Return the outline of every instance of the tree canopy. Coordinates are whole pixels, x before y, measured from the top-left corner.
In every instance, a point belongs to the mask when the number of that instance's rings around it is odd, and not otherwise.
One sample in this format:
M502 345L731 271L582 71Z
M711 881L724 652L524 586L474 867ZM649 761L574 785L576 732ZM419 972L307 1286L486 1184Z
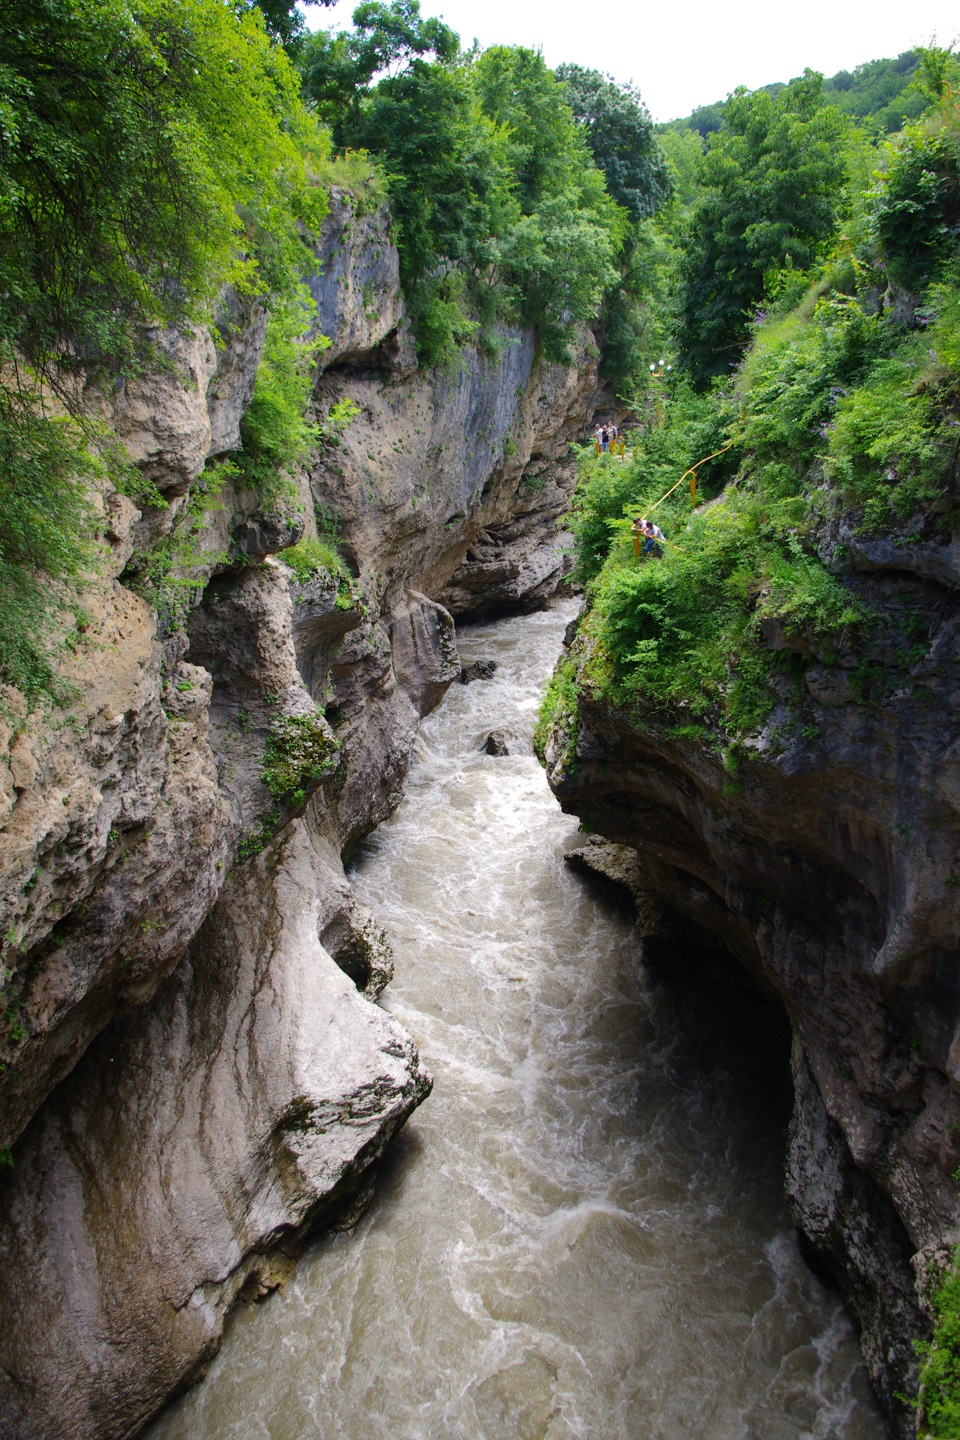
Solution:
M597 72L570 63L557 67L556 78L566 85L569 102L575 118L582 127L587 144L596 163L604 173L610 194L636 220L648 218L669 199L673 189L669 166L656 138L650 117L635 86L621 84Z
M224 282L252 291L290 285L306 260L297 225L320 220L326 198L309 183L306 156L325 143L301 103L295 70L251 16L239 21L216 0L10 0L0 13L0 290L5 297L0 322L0 343L8 360L14 350L47 373L54 354L58 367L128 363L137 330L204 313Z
M563 360L574 325L597 315L603 295L617 280L616 260L629 218L613 199L591 153L587 131L571 110L568 87L558 81L538 53L518 47L493 47L482 54L461 54L458 37L439 21L423 19L417 0L359 5L351 32L312 37L302 52L304 90L330 125L337 145L370 151L387 177L404 284L422 361L450 360L459 344L478 330L486 343L496 344L496 321L525 320L536 324L546 355Z
M7 0L0 10L0 360L5 382L0 389L0 604L5 624L0 640L0 675L29 691L51 674L39 642L45 614L58 595L56 580L80 571L91 557L92 514L83 499L83 482L105 470L88 421L77 425L79 390L98 372L122 383L150 354L149 327L210 318L224 284L268 297L295 292L309 258L302 236L326 211L326 194L312 183L307 163L327 145L300 99L298 76L255 14L239 16L220 0Z
M351 143L346 134L360 122L364 94L377 74L394 79L409 69L414 61L431 57L439 61L453 61L459 53L459 36L442 21L421 16L419 0L365 0L353 11L353 31L319 31L307 39L300 56L304 93L316 106L320 117L331 126L335 143L342 145Z
M763 91L736 90L727 102L723 127L710 135L701 170L702 194L693 211L682 267L682 313L678 339L681 354L698 383L725 372L737 361L748 336L753 313L763 297L768 276L783 269L805 271L834 229L845 168L844 144L849 122L837 109L823 104L821 76L808 72L773 98Z

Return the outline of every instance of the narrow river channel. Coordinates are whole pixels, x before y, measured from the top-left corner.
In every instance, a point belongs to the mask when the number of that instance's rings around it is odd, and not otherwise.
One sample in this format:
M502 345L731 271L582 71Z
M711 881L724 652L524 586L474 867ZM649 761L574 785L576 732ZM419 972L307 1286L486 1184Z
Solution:
M529 746L537 705L573 608L566 604L548 612L470 629L459 640L463 660L496 659L495 678L454 687L422 727L405 800L353 862L353 886L391 934L398 972L383 1001L414 1035L437 1084L384 1163L375 1202L354 1233L315 1242L284 1291L238 1313L208 1378L150 1431L152 1440L675 1440L880 1440L885 1432L870 1394L849 1321L801 1260L780 1188L788 1102L783 1039L742 993L653 978L644 970L631 918L563 864L562 853L576 843L577 822L561 814ZM490 757L480 747L495 726L522 736L529 753Z

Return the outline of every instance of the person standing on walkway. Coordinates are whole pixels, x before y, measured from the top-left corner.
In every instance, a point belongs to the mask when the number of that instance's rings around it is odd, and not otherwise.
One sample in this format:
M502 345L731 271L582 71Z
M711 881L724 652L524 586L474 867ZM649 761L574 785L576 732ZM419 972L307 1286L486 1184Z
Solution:
M653 554L659 558L662 554L662 545L665 541L664 533L657 525L645 517L641 522L643 533L646 538L644 550L645 555Z

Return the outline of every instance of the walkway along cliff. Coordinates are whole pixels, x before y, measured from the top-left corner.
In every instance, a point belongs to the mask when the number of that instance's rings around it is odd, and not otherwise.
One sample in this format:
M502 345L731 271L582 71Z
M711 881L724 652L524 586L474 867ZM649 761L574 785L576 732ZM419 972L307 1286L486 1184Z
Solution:
M235 450L264 343L265 317L249 304L228 304L220 337L201 332L159 336L170 365L107 396L89 396L169 506L142 510L121 494L107 496L109 571L88 592L86 642L66 663L75 703L40 724L9 691L0 782L5 982L0 1137L10 1164L0 1170L0 1430L17 1439L130 1436L204 1368L236 1297L262 1294L286 1275L310 1229L357 1212L374 1161L431 1084L408 1035L370 1001L390 976L389 948L374 919L352 899L339 857L396 805L418 723L459 673L453 617L538 606L561 582L567 563L559 527L574 478L565 456L600 404L595 345L586 333L571 367L541 364L530 332L505 332L496 358L468 350L455 374L418 372L385 215L334 191L314 287L319 328L332 339L315 392L320 420L344 397L360 407L351 425L325 443L299 481L300 501L265 506L231 474L210 485L210 462ZM159 615L131 587L179 533L191 546L177 605ZM286 566L281 552L317 523L336 533L352 574Z

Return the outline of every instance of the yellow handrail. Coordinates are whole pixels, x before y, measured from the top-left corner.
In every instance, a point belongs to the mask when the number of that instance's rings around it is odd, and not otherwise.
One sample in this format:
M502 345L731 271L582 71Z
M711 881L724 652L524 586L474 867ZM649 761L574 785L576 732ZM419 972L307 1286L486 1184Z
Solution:
M696 505L696 470L703 464L732 448L736 442L732 440L720 450L709 455L697 462L685 472L675 484L656 502L645 513L645 518L662 503L690 476L690 486L692 503Z

